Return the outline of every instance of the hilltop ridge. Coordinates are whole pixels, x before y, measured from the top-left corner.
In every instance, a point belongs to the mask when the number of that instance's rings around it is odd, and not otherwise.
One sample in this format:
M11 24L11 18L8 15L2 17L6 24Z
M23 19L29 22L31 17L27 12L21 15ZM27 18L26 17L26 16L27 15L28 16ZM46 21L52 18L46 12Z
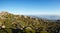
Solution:
M29 16L23 15L16 15L6 12L0 12L0 25L1 27L3 23L4 28L10 28L17 29L15 28L23 29L28 27L28 29L30 29L34 30L38 29L39 32L41 30L42 31L51 32L52 30L52 33L54 28L54 32L58 30L60 27L60 22L57 21L47 20L41 18L37 18L33 17L35 18ZM49 30L49 28L50 28L50 29ZM56 29L56 30L55 31L55 29ZM47 31L47 30L48 30L49 31Z

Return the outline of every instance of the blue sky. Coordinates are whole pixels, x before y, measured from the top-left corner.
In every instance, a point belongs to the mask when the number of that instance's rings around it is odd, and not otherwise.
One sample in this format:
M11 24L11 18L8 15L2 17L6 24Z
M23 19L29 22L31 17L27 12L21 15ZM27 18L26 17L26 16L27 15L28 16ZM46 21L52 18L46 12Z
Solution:
M11 13L18 14L31 15L60 15L60 1L58 0L0 0L0 13L2 11L6 11Z

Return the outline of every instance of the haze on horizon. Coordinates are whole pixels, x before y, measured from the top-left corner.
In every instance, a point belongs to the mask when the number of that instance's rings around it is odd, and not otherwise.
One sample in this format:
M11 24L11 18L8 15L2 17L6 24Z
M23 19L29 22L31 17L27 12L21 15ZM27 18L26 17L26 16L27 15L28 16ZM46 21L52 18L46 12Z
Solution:
M5 11L16 14L20 14L29 15L60 15L60 1L58 0L0 0L0 12Z

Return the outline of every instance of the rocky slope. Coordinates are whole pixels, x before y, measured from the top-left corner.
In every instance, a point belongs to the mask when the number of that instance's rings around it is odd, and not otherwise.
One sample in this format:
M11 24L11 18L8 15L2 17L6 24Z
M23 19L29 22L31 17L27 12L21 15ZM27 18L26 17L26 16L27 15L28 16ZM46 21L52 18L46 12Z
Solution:
M0 28L7 28L8 30L9 28L13 28L13 29L19 28L19 29L22 29L23 30L25 28L25 29L30 29L31 31L33 30L33 32L35 32L35 30L37 30L37 32L44 33L46 32L46 33L50 33L53 32L54 33L54 32L59 32L60 29L60 21L59 20L53 21L52 20L46 20L41 18L34 18L29 16L25 16L25 15L15 15L7 12L0 12L0 25L1 27ZM31 30L31 29L33 29Z

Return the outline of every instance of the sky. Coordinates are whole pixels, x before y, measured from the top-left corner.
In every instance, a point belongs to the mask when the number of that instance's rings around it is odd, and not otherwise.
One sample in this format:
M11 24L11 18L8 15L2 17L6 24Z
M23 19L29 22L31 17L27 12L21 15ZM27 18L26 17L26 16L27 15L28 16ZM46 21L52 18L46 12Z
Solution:
M58 0L0 0L0 12L5 11L15 14L19 14L28 15L60 15L60 1Z

